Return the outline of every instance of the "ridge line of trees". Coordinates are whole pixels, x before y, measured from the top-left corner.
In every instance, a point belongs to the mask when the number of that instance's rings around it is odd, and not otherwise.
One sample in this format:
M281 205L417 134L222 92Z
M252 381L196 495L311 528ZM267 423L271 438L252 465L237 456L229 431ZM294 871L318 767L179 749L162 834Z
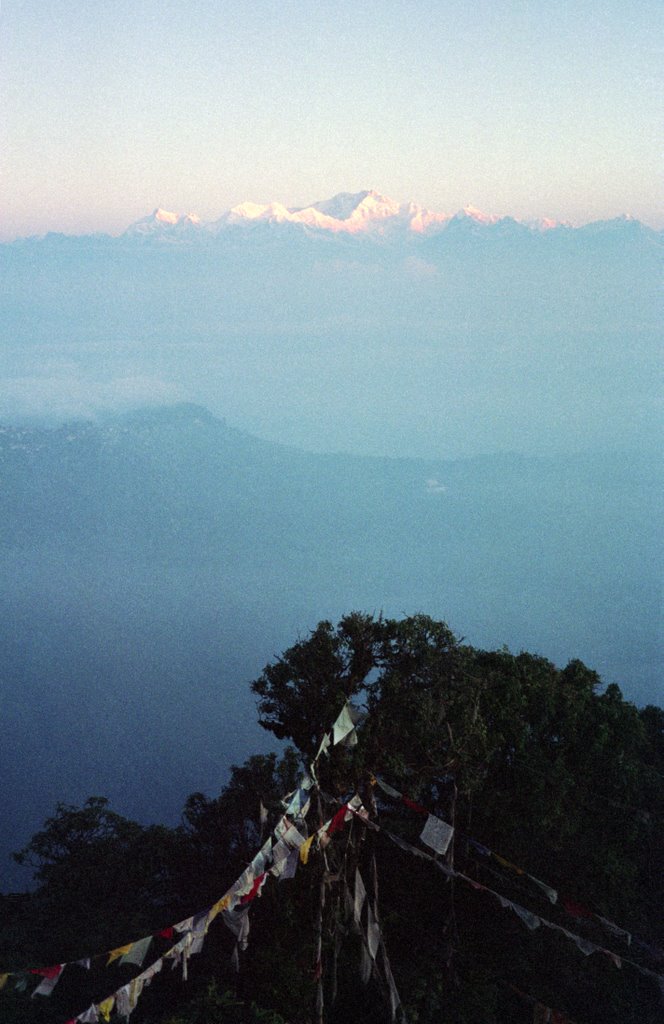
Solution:
M338 801L358 790L379 821L415 843L422 824L370 792L369 779L374 771L448 821L560 891L650 941L648 966L664 974L656 959L664 945L664 709L652 706L636 709L613 684L602 691L597 674L575 659L561 670L539 655L479 650L458 640L445 624L421 614L398 620L351 612L336 624L324 621L265 668L253 685L261 724L279 740L293 743L279 754L257 755L231 770L229 783L216 798L192 793L177 828L139 825L112 811L103 797L91 797L80 809L62 804L16 858L33 867L37 889L19 901L1 900L0 961L6 969L84 956L150 932L214 902L252 858L261 840L260 804L276 822L283 794L293 788L347 698L367 710L355 747L336 746L319 763L320 798ZM256 901L250 948L237 977L229 967L231 940L220 925L211 931L188 984L161 978L145 994L132 1018L138 1024L196 1024L260 1019L305 1024L314 1022L313 941L322 884L328 893L323 924L325 1019L328 1023L389 1020L389 1011L376 980L363 987L359 979L360 949L342 914L348 866L354 863L379 886L382 927L407 1020L417 1024L509 1024L532 1019L533 1009L515 991L526 992L584 1024L655 1024L662 1019L661 994L636 972L584 958L553 934L531 933L473 893L443 883L372 836L354 837L328 847L328 865L301 866L295 881L270 888ZM102 994L94 971L83 980L64 976L51 998L31 1000L10 990L0 994L0 1023L61 1021ZM491 886L491 867L460 842L454 850L455 865ZM500 886L519 903L519 880L504 875Z

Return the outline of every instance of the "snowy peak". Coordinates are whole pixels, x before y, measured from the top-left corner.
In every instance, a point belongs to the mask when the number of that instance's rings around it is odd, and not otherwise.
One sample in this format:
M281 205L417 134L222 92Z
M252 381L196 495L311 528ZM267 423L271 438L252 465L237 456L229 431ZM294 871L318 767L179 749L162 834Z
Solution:
M179 236L201 227L201 220L196 214L192 213L184 215L172 212L159 207L149 215L135 222L125 231L124 235L138 237L151 237L170 234Z
M232 208L217 221L214 227L218 231L229 225L240 226L258 222L271 225L288 223L299 225L305 228L348 234L373 233L382 234L389 230L421 233L446 224L450 219L450 215L430 211L414 203L401 204L375 190L367 190L357 193L339 193L329 199L315 202L305 207L287 208L279 203L260 204L252 202L245 202Z
M369 229L384 220L398 216L400 208L398 203L373 190L356 193L340 193L328 200L319 201L306 208L292 210L291 214L294 221L314 226L323 227L335 231L344 231L350 233L355 233Z
M326 216L342 221L348 219L358 207L370 196L378 196L375 191L364 191L356 194L342 192L327 200L319 201L304 209L309 209L318 211ZM293 210L294 214L303 211Z
M266 221L272 223L281 223L291 218L288 209L281 204L276 202L268 204L258 204L248 201L234 207L220 220L226 223L239 224L249 221Z
M154 221L160 224L167 224L172 225L177 223L180 218L178 214L167 211L157 207L152 216Z
M467 219L483 225L491 225L497 223L501 218L494 215L488 215L471 205L467 205L455 215L454 220L462 220Z

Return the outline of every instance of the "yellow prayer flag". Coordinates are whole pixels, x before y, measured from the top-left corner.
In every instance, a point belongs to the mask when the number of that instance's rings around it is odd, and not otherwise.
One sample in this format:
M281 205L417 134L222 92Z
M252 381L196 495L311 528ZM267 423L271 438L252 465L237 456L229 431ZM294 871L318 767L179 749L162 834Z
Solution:
M222 912L229 908L232 902L232 893L228 893L220 899L212 908L210 914L210 921L216 917L218 913Z
M315 837L315 834L313 834L299 847L299 857L302 864L306 865L308 861L311 846Z
M110 952L109 957L107 962L107 966L112 963L120 957L127 953L131 950L133 943L129 943Z
M6 984L9 976L9 973L2 973L4 974L0 974L0 990L2 990Z
M115 1002L115 996L110 996L97 1005L97 1009L99 1014L105 1021L110 1022L110 1015Z
M511 870L520 875L524 875L524 870L520 868L494 852L493 855L496 860L504 867Z

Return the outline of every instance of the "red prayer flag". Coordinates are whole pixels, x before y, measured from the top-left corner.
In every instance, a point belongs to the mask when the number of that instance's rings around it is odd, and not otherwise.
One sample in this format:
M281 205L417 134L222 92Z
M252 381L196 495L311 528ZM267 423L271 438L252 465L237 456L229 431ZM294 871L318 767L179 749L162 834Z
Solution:
M42 968L31 969L30 973L41 976L48 979L52 979L60 975L64 965L58 964L53 966Z
M402 796L401 798L404 805L420 814L428 815L429 811L423 807L406 796Z
M156 933L157 937L165 939L171 939L174 934L174 930L172 926L165 928Z
M567 913L576 918L586 919L590 919L594 917L593 912L583 905L564 897L561 901L563 907Z
M327 830L327 834L331 835L336 831L344 827L346 814L349 810L348 805L344 805L333 817Z
M241 904L246 904L253 900L258 893L266 877L266 872L264 872L255 879L249 892L242 897L240 901Z

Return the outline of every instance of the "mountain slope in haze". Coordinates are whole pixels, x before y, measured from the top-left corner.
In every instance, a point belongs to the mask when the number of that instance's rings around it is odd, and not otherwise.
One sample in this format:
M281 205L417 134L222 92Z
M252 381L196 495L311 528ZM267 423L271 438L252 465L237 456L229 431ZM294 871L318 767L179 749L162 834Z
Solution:
M399 616L421 610L443 619L475 645L536 650L561 664L577 656L638 702L662 700L657 661L660 599L659 542L661 471L649 455L584 455L546 459L504 455L454 461L315 455L258 440L191 405L48 429L7 426L0 432L1 600L4 811L12 848L20 844L59 800L78 802L94 791L109 795L120 810L145 820L172 819L191 790L216 791L229 764L264 746L246 684L274 654L318 622L357 608Z

